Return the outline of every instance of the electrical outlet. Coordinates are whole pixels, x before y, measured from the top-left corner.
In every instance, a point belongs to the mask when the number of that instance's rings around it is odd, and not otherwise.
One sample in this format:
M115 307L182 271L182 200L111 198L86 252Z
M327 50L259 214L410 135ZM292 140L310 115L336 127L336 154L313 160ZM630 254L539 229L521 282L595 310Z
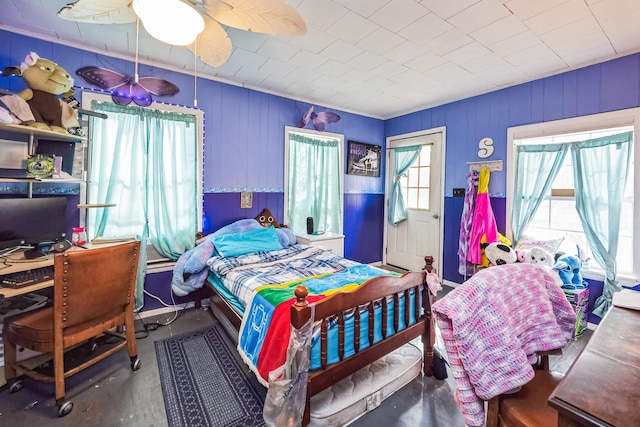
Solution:
M463 188L453 188L453 197L464 197L465 195L465 189Z

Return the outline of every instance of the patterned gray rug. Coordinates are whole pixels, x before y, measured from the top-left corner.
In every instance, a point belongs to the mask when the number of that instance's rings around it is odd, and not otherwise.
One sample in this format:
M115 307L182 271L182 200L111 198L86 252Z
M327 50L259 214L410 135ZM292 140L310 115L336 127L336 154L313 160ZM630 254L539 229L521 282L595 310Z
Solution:
M236 348L219 325L210 328L192 332L155 342L155 346L161 383L169 426L173 427L240 426L252 427L265 425L262 413L266 389L257 382L254 375L239 358Z

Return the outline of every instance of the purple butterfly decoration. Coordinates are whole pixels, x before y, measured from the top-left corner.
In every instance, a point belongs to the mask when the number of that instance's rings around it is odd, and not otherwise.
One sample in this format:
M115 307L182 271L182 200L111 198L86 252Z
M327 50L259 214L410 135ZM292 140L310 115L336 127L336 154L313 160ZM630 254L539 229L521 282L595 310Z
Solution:
M146 107L150 106L153 101L152 95L163 96L176 94L179 90L177 86L165 80L153 77L139 77L137 84L133 77L128 75L123 75L114 71L94 66L86 66L77 70L76 74L86 82L102 89L111 91L112 100L119 105L128 105L132 101L139 106Z
M338 122L340 120L340 116L335 113L327 111L318 113L314 113L314 108L312 105L309 109L299 122L297 127L301 128L305 127L311 119L313 123L314 128L318 131L324 131L325 127L325 124Z

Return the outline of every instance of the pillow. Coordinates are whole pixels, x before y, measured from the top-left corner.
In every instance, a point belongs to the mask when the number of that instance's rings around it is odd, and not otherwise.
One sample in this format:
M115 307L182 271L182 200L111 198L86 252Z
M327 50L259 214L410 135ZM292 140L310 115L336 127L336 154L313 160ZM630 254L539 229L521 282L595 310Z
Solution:
M237 233L220 235L213 238L213 244L220 255L228 257L238 256L255 252L278 250L284 249L278 240L278 236L274 227L262 228Z
M529 236L523 235L516 245L516 251L528 250L534 247L539 247L554 255L556 254L559 247L562 243L564 239L564 236L548 240L543 240Z

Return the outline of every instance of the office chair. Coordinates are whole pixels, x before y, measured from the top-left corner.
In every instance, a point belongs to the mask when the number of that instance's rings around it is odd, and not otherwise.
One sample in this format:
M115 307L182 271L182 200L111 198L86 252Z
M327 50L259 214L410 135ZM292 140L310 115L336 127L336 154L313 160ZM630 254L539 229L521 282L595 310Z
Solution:
M140 369L140 361L137 356L134 322L134 295L140 246L140 241L81 251L75 251L56 254L54 258L54 305L5 319L3 334L5 354L5 375L10 393L15 393L23 387L22 381L16 378L19 372L40 381L55 383L55 396L59 416L67 415L73 409L73 403L65 400L65 378L83 370L126 346L130 357L132 371ZM91 357L77 366L64 368L64 351L87 341L92 345L94 338L102 334L116 335L122 341L105 351L93 353ZM53 376L46 375L28 367L16 360L16 346L53 354ZM113 330L124 325L124 335Z
M517 392L496 396L488 401L486 427L545 427L556 426L558 422L558 412L548 405L547 401L551 393L563 377L560 373L554 372L549 369L549 354L562 354L561 348L557 350L538 353L539 361L534 367L535 377Z

